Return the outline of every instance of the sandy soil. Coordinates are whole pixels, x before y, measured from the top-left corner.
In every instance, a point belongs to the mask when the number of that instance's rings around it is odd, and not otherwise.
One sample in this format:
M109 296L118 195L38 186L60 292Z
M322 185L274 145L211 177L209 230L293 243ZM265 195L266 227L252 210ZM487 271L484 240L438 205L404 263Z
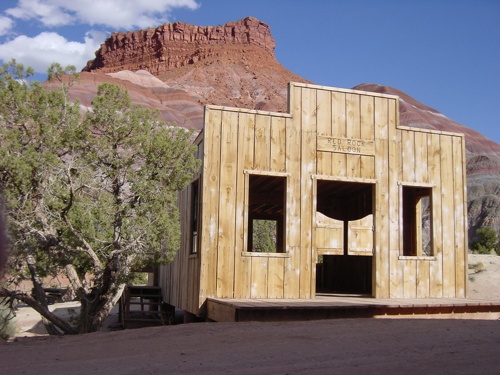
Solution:
M488 255L468 254L469 272L468 294L470 299L485 299L500 300L500 256Z
M61 337L21 337L25 335L40 335L43 331L36 313L23 309L17 313L21 332L13 342L0 341L0 374L156 374L173 373L196 374L214 373L269 374L469 374L500 374L500 358L497 353L500 342L500 321L496 320L360 319L279 323L201 323ZM500 256L470 255L469 260L469 298L500 300ZM73 310L77 305L52 305L60 315L68 316L68 307ZM106 327L115 323L116 313L107 322Z
M22 338L12 343L0 342L0 374L169 374L216 374L227 373L250 374L494 374L500 373L500 360L498 354L500 339L500 322L475 320L412 320L347 319L340 320L282 323L202 323L89 334L79 336Z

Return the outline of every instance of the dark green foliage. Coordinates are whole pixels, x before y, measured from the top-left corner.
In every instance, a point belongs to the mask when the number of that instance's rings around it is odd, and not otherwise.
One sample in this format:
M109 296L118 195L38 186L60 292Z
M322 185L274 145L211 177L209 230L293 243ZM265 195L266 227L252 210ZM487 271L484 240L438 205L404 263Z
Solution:
M253 251L258 252L276 252L276 221L272 220L253 220Z

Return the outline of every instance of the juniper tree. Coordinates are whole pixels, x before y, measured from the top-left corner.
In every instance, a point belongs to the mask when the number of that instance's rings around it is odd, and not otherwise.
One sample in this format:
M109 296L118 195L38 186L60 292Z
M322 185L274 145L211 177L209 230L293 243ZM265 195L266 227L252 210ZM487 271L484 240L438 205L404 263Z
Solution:
M118 86L105 83L99 86L91 108L82 115L79 103L70 101L67 94L68 87L77 77L73 67L64 68L54 63L49 70L49 78L61 81L60 90L47 91L38 83L27 83L31 72L13 61L0 70L0 178L5 198L5 211L10 239L9 275L31 279L35 287L35 298L5 285L0 294L25 301L58 328L48 326L53 332L76 333L97 331L120 297L133 268L169 262L177 252L180 236L179 214L176 205L177 192L187 186L199 165L191 142L192 132L160 121L156 112L133 105L126 90ZM49 312L40 287L40 278L49 274L66 273L82 307L75 326L62 321Z

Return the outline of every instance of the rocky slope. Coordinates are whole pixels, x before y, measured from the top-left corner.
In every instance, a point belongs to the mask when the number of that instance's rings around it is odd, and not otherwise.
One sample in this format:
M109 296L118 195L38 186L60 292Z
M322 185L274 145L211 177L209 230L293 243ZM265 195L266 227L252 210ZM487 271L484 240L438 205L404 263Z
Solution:
M277 111L287 111L287 85L289 81L308 82L285 68L276 60L274 54L275 42L268 25L251 17L221 26L196 26L178 22L144 30L124 33L115 33L103 43L96 53L96 58L88 63L81 75L80 83L71 88L70 95L81 102L83 107L88 107L101 82L113 82L127 87L134 102L160 111L162 119L179 125L201 129L203 121L203 105L211 104ZM354 89L394 94L400 97L400 113L402 125L465 133L468 156L467 170L470 238L479 226L491 226L500 232L500 146L477 132L448 118L437 111L417 101L401 91L389 87L372 84L360 84Z
M71 94L86 106L90 105L88 91L96 92L91 88L103 80L120 81L127 86L136 102L159 109L163 119L200 130L202 125L203 105L211 104L278 111L285 111L287 107L287 85L290 81L309 82L286 69L274 57L275 42L268 25L251 17L221 26L195 26L180 22L162 25L156 28L125 33L115 33L102 44L94 60L88 62L81 75L81 81Z

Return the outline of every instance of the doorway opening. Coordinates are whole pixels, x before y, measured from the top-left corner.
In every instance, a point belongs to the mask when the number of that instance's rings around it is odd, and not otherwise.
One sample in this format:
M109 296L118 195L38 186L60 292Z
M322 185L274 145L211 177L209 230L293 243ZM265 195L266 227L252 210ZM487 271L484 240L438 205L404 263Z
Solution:
M322 255L321 263L317 263L316 293L348 294L372 295L372 257L367 256L333 255Z
M316 190L316 208L315 243L318 255L316 279L316 289L318 293L372 294L372 279L374 232L374 185L369 183L348 182L343 181L317 180Z

